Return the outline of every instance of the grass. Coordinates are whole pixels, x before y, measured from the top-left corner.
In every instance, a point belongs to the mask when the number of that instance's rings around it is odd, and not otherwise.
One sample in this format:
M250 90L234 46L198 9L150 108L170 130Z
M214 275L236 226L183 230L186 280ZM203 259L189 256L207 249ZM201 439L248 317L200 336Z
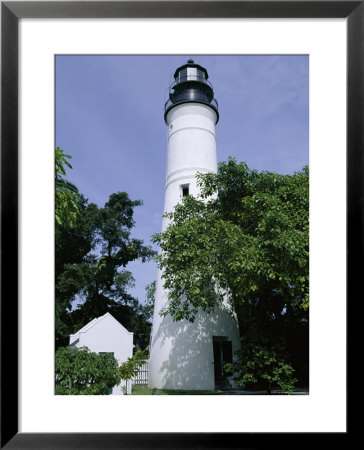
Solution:
M161 389L157 389L154 395L217 395L222 394L218 391L204 390L173 390ZM152 388L145 386L138 385L134 385L132 388L132 395L152 395Z

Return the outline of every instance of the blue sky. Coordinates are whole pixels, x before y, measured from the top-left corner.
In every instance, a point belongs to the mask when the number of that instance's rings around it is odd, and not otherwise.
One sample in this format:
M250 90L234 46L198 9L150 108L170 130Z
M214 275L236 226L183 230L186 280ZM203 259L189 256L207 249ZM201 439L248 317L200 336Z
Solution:
M60 55L56 57L56 145L72 156L73 169L68 171L67 177L90 202L103 206L111 193L126 190L131 199L141 199L145 204L135 209L135 225L132 235L148 243L151 235L160 231L163 211L167 140L167 130L163 118L163 106L168 97L168 88L172 81L174 70L190 58L207 69L219 107L220 119L216 129L218 162L233 156L239 161L246 161L250 168L273 171L284 174L293 173L309 163L309 59L307 55L190 55L139 55L135 56L113 55L98 56ZM133 262L128 265L136 280L136 286L130 292L143 302L145 298L145 286L156 278L156 264Z

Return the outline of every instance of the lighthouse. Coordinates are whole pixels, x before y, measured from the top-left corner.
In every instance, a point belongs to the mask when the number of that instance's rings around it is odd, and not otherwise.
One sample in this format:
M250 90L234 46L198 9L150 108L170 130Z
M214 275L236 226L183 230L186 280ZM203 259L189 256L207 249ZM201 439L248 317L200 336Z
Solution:
M193 323L185 320L174 322L170 316L161 316L160 312L168 305L168 292L163 286L162 272L158 269L153 320L150 347L149 372L149 387L163 389L208 390L236 387L232 379L224 371L224 362L231 362L235 351L239 349L239 335L237 321L227 302L210 313L200 312ZM186 195L198 196L199 192L196 180L196 173L217 172L217 164L215 127L219 120L218 104L214 96L214 90L208 79L208 71L190 58L187 63L177 68L174 74L174 80L169 90L169 97L165 104L164 113L164 121L168 128L166 178L164 212L171 212L176 204ZM164 217L162 223L162 232L168 225L168 219Z

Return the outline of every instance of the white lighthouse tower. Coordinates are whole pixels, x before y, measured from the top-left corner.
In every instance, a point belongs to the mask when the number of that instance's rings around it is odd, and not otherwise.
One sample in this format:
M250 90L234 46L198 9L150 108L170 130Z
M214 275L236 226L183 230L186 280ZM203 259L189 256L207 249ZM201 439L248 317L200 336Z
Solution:
M149 372L149 387L171 389L204 390L233 387L233 383L223 372L223 362L231 361L235 350L239 349L239 335L237 321L227 305L209 314L201 312L192 323L185 320L174 322L170 316L161 317L160 313L168 303L168 292L163 287L162 273L158 270L150 351ZM164 119L168 129L168 142L165 199L164 211L169 213L184 195L198 195L198 188L196 182L196 173L217 172L215 124L219 121L218 105L215 99L212 86L209 82L207 70L190 59L175 71L173 83L170 88L169 98L165 105ZM163 218L162 231L168 226L168 219Z

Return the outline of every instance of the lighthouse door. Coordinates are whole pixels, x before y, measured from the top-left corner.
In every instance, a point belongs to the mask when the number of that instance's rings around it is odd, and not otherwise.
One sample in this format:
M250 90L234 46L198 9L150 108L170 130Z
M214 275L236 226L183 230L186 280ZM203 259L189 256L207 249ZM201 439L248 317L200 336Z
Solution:
M215 389L221 389L228 388L227 375L224 370L224 363L232 363L232 342L227 340L229 339L224 336L214 336L213 339L214 368L215 382Z

